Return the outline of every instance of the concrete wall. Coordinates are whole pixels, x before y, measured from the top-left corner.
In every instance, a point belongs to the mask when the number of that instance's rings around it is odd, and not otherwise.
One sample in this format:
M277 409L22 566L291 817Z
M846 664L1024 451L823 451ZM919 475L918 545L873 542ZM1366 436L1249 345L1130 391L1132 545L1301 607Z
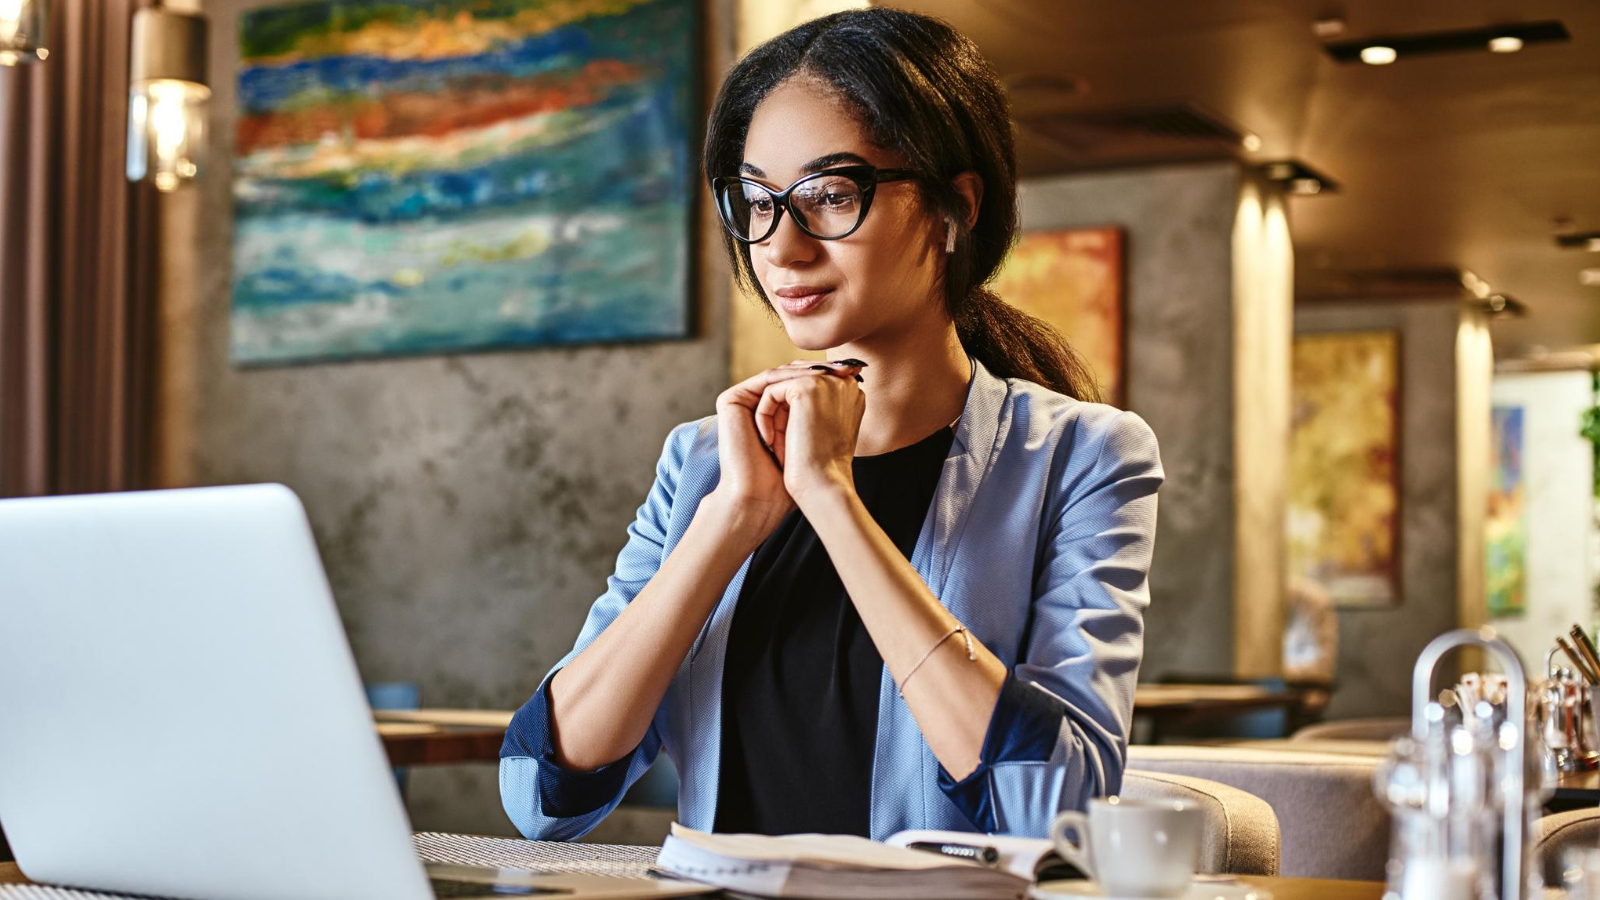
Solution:
M1523 407L1524 449L1522 468L1525 486L1526 536L1526 612L1520 616L1493 619L1489 622L1516 647L1530 670L1542 670L1545 654L1557 634L1564 634L1576 622L1591 630L1596 622L1593 567L1589 548L1595 532L1592 445L1578 434L1582 412L1594 404L1590 375L1587 371L1499 374L1493 379L1492 394L1494 405Z
M1436 635L1457 625L1460 600L1457 414L1458 390L1457 342L1463 314L1455 298L1433 301L1326 303L1302 304L1295 312L1296 332L1395 330L1400 333L1400 473L1399 602L1390 609L1339 609L1339 647L1335 690L1329 717L1407 714L1409 707L1411 667L1424 645Z
M1234 440L1228 424L1234 417L1233 266L1232 245L1241 180L1238 168L1230 162L1191 166L1098 173L1024 182L1020 201L1025 230L1116 225L1126 231L1126 361L1128 406L1146 419L1158 437L1167 478L1161 492L1145 658L1140 677L1149 680L1169 672L1225 674L1233 670L1235 557Z
M657 343L413 358L242 371L228 364L231 216L229 152L235 119L238 14L261 0L210 0L215 163L198 195L168 205L164 325L162 470L168 485L280 481L295 489L306 503L358 664L368 681L417 681L425 705L509 708L524 702L550 664L570 647L590 603L602 590L636 508L646 495L663 441L673 424L713 412L714 397L727 383L727 271L718 256L714 212L704 203L698 214L697 328L694 339ZM491 765L413 769L410 800L416 828L511 834L500 807ZM730 5L708 3L705 80L714 88L732 49Z

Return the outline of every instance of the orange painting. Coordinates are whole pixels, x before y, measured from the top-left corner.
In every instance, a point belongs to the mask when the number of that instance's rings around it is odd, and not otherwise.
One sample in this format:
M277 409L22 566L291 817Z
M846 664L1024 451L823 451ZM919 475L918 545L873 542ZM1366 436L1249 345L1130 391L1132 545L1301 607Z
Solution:
M1057 328L1085 360L1099 384L1105 401L1121 407L1127 403L1124 376L1124 344L1123 231L1112 227L1025 232L991 285L1005 301Z

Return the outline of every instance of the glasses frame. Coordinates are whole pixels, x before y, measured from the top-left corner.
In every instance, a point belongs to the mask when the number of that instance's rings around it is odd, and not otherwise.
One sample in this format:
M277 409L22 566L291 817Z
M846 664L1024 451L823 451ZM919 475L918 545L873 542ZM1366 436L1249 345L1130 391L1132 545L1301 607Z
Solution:
M758 244L767 240L775 233L785 211L789 212L799 229L816 240L838 240L848 237L860 228L870 210L877 185L881 183L921 179L921 173L911 169L881 168L868 164L828 168L802 177L781 191L777 191L755 180L741 176L719 176L712 179L711 185L719 217L730 236L744 244ZM855 182L862 192L861 209L856 222L849 230L839 235L825 236L812 231L791 204L792 193L802 184L820 178L841 176ZM740 183L755 187L767 193L774 201L774 213L767 231L758 237L741 237L732 222L732 212L723 201L724 188Z

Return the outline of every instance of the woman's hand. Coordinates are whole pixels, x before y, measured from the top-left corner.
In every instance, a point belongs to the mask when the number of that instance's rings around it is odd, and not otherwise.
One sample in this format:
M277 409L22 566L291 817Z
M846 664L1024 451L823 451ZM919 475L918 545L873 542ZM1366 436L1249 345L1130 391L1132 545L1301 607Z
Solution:
M790 380L813 378L821 373L810 368L815 361L797 361L788 365L767 370L727 389L716 399L720 476L718 487L701 502L703 508L728 517L730 531L752 550L762 542L794 507L782 470L782 445L775 451L757 430L756 411L765 393L771 386ZM858 367L829 367L850 378L852 388Z
M835 364L824 367L802 361L785 368L804 366L803 376L776 381L766 387L756 407L755 420L760 434L772 448L782 468L783 481L788 494L803 505L804 496L819 489L838 488L853 490L853 461L859 429L865 408L865 396L858 384L861 366Z

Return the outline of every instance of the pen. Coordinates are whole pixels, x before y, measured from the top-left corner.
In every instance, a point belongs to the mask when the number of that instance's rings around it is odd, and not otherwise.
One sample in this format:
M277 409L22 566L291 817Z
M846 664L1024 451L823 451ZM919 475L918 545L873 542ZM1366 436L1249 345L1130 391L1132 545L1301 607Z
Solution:
M908 849L925 851L970 860L988 866L995 866L999 860L999 852L993 847L941 842L912 842L907 844Z

